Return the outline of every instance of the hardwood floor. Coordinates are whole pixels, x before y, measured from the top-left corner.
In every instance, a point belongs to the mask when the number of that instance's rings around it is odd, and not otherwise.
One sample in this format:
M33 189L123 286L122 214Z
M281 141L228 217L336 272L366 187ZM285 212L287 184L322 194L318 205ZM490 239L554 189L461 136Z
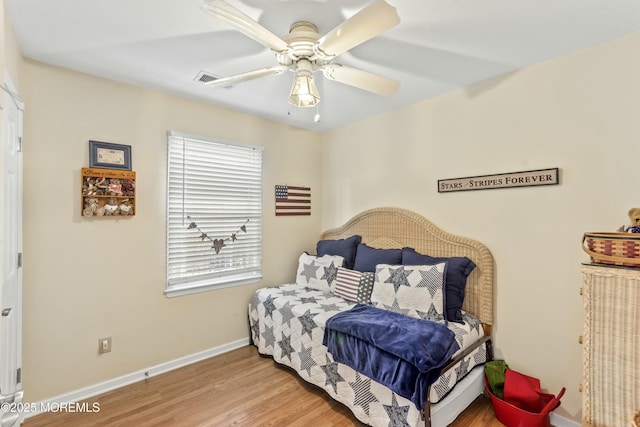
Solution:
M60 412L43 414L27 419L23 427L135 426L139 427L162 426L190 427L203 426L279 426L305 427L309 426L336 427L363 426L345 406L330 399L324 391L302 380L292 371L275 363L270 357L260 357L253 346L247 346L92 398L87 401L89 409L95 403L99 404L100 412ZM450 426L457 427L501 427L501 423L495 419L489 399L481 396Z

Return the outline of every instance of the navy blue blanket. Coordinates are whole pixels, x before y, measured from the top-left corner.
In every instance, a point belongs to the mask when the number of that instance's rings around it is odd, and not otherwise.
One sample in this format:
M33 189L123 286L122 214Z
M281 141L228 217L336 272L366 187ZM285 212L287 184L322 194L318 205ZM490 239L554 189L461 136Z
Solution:
M326 323L323 342L336 361L350 366L357 371L386 386L399 395L411 400L421 410L428 397L429 386L439 377L441 369L459 348L454 333L443 324L427 320L412 318L396 313L371 306L358 304L350 310L333 315Z

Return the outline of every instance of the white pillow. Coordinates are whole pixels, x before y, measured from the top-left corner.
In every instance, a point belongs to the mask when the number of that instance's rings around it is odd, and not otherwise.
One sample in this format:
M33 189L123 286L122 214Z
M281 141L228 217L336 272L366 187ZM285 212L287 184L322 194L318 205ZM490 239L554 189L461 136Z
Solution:
M338 256L326 255L319 257L303 253L299 258L299 263L295 282L299 285L308 287L314 289L333 292L335 285L335 281L337 274L338 268L342 266L344 261L344 257Z
M375 280L371 297L371 301L374 306L392 311L412 317L438 321L444 319L444 283L446 262L433 265L396 265L380 264L376 266Z

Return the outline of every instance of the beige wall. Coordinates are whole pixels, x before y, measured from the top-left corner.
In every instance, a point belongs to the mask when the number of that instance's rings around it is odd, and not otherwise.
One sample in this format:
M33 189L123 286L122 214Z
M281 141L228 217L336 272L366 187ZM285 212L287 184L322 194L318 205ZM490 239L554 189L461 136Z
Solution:
M511 367L541 378L544 387L555 393L564 385L568 390L559 414L578 420L580 415L581 348L577 341L582 328L580 263L588 261L579 244L584 231L613 231L628 221L626 210L640 204L637 194L638 159L640 155L640 79L640 33L541 64L323 135L324 150L322 228L335 227L363 209L385 205L409 208L432 219L445 230L478 239L489 247L496 259L496 302L495 343L498 357L505 358ZM561 168L561 186L437 194L437 179L547 168Z
M247 306L251 293L260 286L293 281L299 252L312 249L320 230L320 209L314 209L312 217L284 218L274 216L274 184L304 184L312 187L314 207L321 206L321 148L318 135L254 117L32 61L24 61L22 72L26 107L24 161L24 379L25 401L36 401L72 391L166 361L248 337ZM166 132L170 130L264 146L263 283L168 299L163 294L165 283L165 252ZM80 168L88 166L88 143L89 139L131 145L133 169L137 172L137 215L126 219L81 217ZM113 352L97 356L98 337L113 336Z

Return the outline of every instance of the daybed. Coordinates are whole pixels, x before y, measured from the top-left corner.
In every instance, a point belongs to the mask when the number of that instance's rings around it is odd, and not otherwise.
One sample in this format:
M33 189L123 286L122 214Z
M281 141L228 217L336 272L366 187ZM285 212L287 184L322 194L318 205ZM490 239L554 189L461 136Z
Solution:
M270 355L277 362L293 368L303 379L324 389L331 397L347 406L360 421L371 426L447 426L483 392L483 364L492 357L490 336L493 319L493 258L488 249L477 241L447 233L417 213L397 208L376 208L361 213L339 228L324 232L320 237L318 256L301 255L295 284L259 289L250 301L249 314L252 341L261 355ZM391 313L392 321L407 319L420 326L428 323L442 329L442 336L452 335L452 341L430 372L415 364L414 381L417 389L405 393L406 380L399 389L393 377L406 366L390 366L395 372L378 373L381 355L385 362L395 350L371 348L358 350L356 360L344 363L343 347L352 342L361 343L365 338L350 336L351 325L342 331L333 330L335 325L357 313L364 309L371 320L378 313ZM454 277L457 261L472 263L463 274L463 293L456 296L448 279ZM423 304L424 279L418 286L415 277L428 277L429 285L434 278L436 285L427 296L428 307L410 307L406 304ZM458 298L465 300L456 320L450 306ZM379 333L386 337L410 329L394 324L392 334ZM438 258L429 263L420 263L424 254ZM418 259L401 267L402 262L413 256ZM345 246L352 242L355 259ZM396 262L378 263L394 257L399 254ZM392 362L406 364L412 360L407 358ZM404 347L423 347L421 341ZM391 341L411 342L403 337ZM395 280L401 276L405 283L400 284ZM379 251L393 248L397 251Z

